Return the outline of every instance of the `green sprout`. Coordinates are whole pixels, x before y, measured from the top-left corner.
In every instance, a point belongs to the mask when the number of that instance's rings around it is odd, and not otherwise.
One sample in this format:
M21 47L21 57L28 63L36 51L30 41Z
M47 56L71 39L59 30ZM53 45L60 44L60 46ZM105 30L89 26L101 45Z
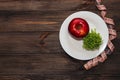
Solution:
M96 31L96 29L92 29L90 33L85 37L83 39L83 48L85 48L87 50L92 50L99 49L99 48L102 43L102 39L99 32L98 34Z

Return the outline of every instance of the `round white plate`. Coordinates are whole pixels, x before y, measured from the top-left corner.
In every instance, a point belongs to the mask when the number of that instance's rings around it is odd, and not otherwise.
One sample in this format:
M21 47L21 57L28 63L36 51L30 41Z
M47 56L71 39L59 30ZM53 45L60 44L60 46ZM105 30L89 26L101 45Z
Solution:
M106 47L107 43L108 43L108 39L109 35L108 34L108 30L107 26L101 17L100 18L97 14L87 11L81 11L74 13L68 17L66 18L61 27L59 35L60 43L65 52L72 57L80 60L88 60L98 56L98 54L99 56L101 52L103 52ZM68 26L72 19L73 20L75 18L82 18L86 20L88 22L90 30L95 28L97 33L101 33L100 34L102 38L103 42L99 49L93 51L89 51L85 49L82 47L83 43L83 40L77 40L72 37L71 36L68 31Z

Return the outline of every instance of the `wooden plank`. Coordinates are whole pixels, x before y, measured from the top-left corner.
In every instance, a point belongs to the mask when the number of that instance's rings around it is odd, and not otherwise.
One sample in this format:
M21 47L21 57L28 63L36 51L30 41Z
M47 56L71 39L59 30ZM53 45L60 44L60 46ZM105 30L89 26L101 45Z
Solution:
M0 10L8 10L23 11L32 11L30 10L34 11L32 10L44 11L55 10L53 11L58 10L69 10L82 9L84 8L83 5L87 6L94 3L94 1L89 1L89 2L81 0L73 0L75 1L69 0L50 0L52 1L46 0L24 0L26 1L20 0L1 0L0 3ZM88 5L85 5L86 4Z
M47 54L31 55L27 55L23 54L25 55L13 55L15 56L11 55L0 55L0 75L6 75L4 74L13 75L27 75L38 74L43 75L41 74L46 75L69 75L67 74L72 75L85 75L83 74L90 75L100 75L101 73L101 76L116 76L120 77L119 72L120 68L117 68L119 65L120 67L119 60L120 55L118 54L113 55L104 63L88 71L82 70L80 70L80 67L83 65L84 61L79 61L72 59L74 58L69 58L64 54Z
M0 12L0 33L3 32L28 32L43 31L59 31L60 27L61 27L62 23L65 19L66 18L71 14L77 11L53 11L55 12L50 11L49 13L45 11L37 12L35 11L31 12L27 11L29 12L19 11L21 12L17 11L19 12L14 11L16 12L12 11L2 11L4 12ZM107 16L114 19L116 24L116 28L119 32L120 31L120 27L119 29L120 23L119 25L120 17L120 11L113 11L115 12L110 11ZM97 11L91 11L97 13L99 14L99 12Z
M14 76L16 75L8 76L1 76L0 79L5 80L81 80L79 79L86 80L92 80L90 79L94 80L96 79L99 80L119 80L120 77L114 77L116 76L112 77L114 76L108 76L104 77L100 75L95 75L97 76L93 75L76 75L72 76L68 74L66 75L34 75L20 76Z
M34 33L10 33L8 34L4 33L2 34L1 32L0 41L0 52L1 54L6 53L4 54L9 53L51 53L49 52L54 53L54 52L58 53L62 50L60 46L59 39L58 32L40 32L36 33L32 32ZM46 35L46 37L47 38L43 38L42 40L41 36L43 36ZM49 34L47 35L45 34ZM52 48L51 46L52 44Z
M120 1L120 0L112 1L114 0L105 0L101 2L107 7L108 11L113 11L118 10L119 12L120 8L119 6L118 8Z
M71 60L72 59L69 59L65 56L62 54L50 54L52 55L46 54L41 54L39 55L24 55L12 56L14 55L10 56L11 55L7 56L6 55L4 56L0 56L0 72L1 70L0 74L2 75L3 74L39 74L37 73L42 74L56 74L63 73L64 75L64 72L69 71L67 72L71 71L76 70L74 69L78 68L78 70L80 65L77 64L82 64L82 61L81 63L77 61L76 62Z
M38 32L34 33L34 32L32 33L8 33L10 34L6 33L1 33L0 36L0 54L4 55L5 54L17 54L21 53L19 54L25 53L23 54L32 53L39 53L37 54L42 53L59 53L64 52L60 45L59 36L59 32ZM118 37L117 39L113 41L116 47L116 49L114 50L119 51L119 47L116 46L119 46L120 42L119 43L120 37L119 38L120 34L118 32ZM46 37L42 39L42 37L40 37L45 35Z
M59 41L59 37L58 32L51 33L47 32L49 33L47 37L42 41L44 42L40 42L43 40L40 40L40 36L43 35L44 35L47 33L45 32L38 33L40 32L36 33L32 33L34 34L30 33L29 34L27 33L18 33L14 34L14 33L9 34L11 33L7 34L5 33L0 35L1 36L0 39L0 52L3 53L37 53L42 52L47 53L52 52L50 53L54 52L58 52L63 51L61 48ZM114 41L116 42L115 45L116 46L120 45L119 44L119 38L118 38ZM119 51L119 48L116 47L116 50ZM49 46L53 45L52 46L52 47Z
M71 0L50 0L52 1L46 0L28 0L22 1L24 0L0 0L0 10L7 10L22 11L31 11L35 10L36 11L47 11L51 10L49 11L54 10L52 11L59 10L82 10L86 7L90 9L94 9L94 7L93 7L95 3L94 0L73 0L75 1ZM106 6L108 6L111 11L114 7L114 9L118 9L119 10L120 8L116 7L118 6L120 2L119 0L113 1L114 0L109 0L109 3L108 0L102 2L105 4L106 4Z
M59 31L59 29L63 21L66 17L68 15L73 12L66 12L66 13L64 12L61 16L61 12L49 12L49 13L45 11L46 12L25 12L21 11L23 12L1 12L0 21L1 25L0 23L0 32L18 32L16 31L20 32L21 30L21 32L30 31L28 32L35 31ZM55 16L56 15L58 16Z

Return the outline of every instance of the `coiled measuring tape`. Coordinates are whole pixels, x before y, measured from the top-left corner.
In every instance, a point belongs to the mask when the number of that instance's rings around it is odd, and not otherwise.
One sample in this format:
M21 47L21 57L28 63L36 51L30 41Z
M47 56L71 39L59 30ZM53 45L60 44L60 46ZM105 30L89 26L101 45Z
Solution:
M113 19L106 17L107 11L107 9L102 3L103 0L96 0L96 6L100 12L100 14L103 19L107 25L109 32L109 39L106 49L100 54L102 55L100 55L95 58L93 58L93 59L88 61L88 62L83 65L86 70L92 69L91 68L96 66L100 63L102 63L107 59L107 55L110 55L113 51L115 47L114 46L112 42L111 41L115 39L117 37L117 33L115 29L114 28L115 24L113 20Z

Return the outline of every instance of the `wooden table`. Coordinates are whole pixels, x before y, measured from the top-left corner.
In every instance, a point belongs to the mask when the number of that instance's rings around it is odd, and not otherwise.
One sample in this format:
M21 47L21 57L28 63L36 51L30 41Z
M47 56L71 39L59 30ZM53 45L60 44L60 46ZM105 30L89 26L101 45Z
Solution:
M120 27L119 29L120 23L120 0L103 0L103 4L107 7L108 11L108 15L106 16L113 18L115 21L116 25L115 27L118 33L118 37L113 42L116 47L114 53L108 57L108 59L102 64L88 71L84 70L81 70L81 66L87 61L79 61L72 58L67 55L61 47L59 41L59 33L60 27L65 18L71 14L77 11L80 11L85 10L94 12L99 14L99 12L96 7L95 4L95 0L0 0L0 80L120 80L120 51L119 46L120 48Z

